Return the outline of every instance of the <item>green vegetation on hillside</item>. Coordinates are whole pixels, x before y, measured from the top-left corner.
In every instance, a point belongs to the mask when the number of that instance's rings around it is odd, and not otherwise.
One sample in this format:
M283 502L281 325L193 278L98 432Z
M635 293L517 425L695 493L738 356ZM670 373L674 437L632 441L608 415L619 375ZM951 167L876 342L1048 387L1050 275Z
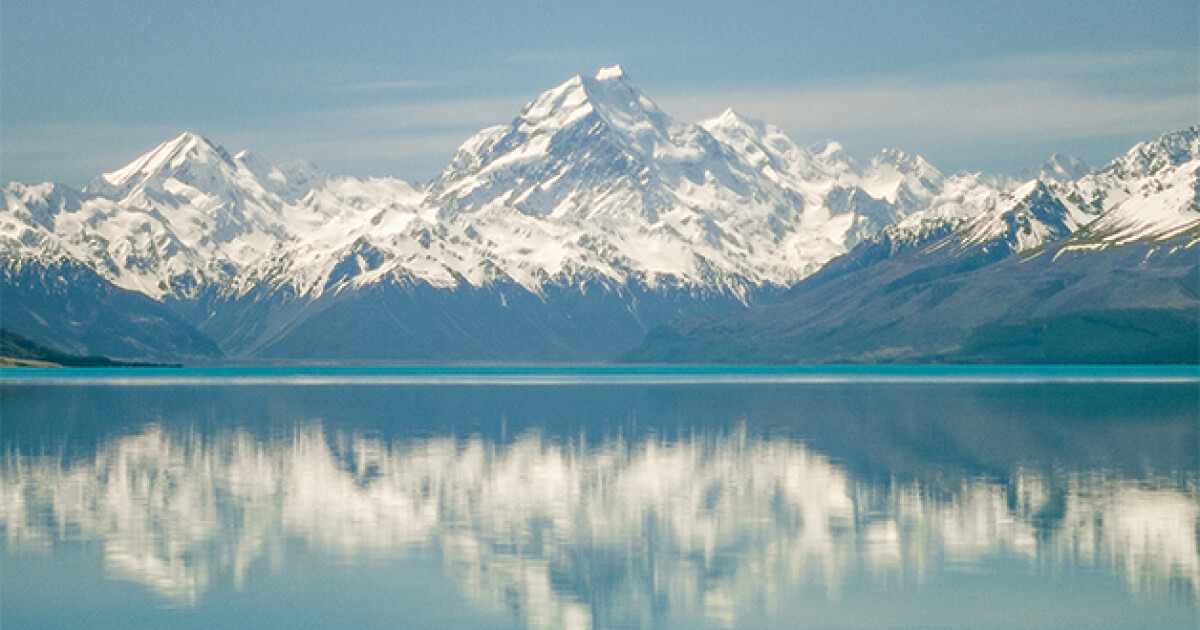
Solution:
M974 329L959 351L944 358L951 362L1081 364L1087 363L1164 364L1195 364L1200 362L1200 313L1190 310L1158 309L1119 309L1082 311L1049 318L1034 319L1015 325L995 325Z
M146 364L121 362L98 356L82 356L67 353L48 347L4 328L0 328L0 366L9 367L51 367L55 366L72 367L106 367L150 365Z

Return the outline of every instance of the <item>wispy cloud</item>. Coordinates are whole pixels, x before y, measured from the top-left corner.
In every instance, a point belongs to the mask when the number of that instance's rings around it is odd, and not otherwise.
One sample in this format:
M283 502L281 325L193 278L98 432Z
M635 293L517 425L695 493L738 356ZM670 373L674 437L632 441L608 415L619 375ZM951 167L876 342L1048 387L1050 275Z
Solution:
M841 133L894 133L896 138L918 137L941 142L975 143L982 139L1070 138L1158 130L1194 122L1197 112L1195 96L1168 96L1157 98L1097 94L1048 80L1012 80L993 82L981 81L919 85L889 81L820 90L779 90L731 92L674 96L660 100L664 108L682 117L697 119L716 114L729 105L753 117L764 119L800 136L835 136Z
M476 129L489 125L509 122L531 96L523 96L449 99L330 109L299 114L289 117L286 122L287 127L298 125L334 125L338 128L368 129L380 131L391 131L415 129L424 130L437 128L472 127Z
M424 181L436 175L449 162L458 146L473 134L488 126L510 122L526 101L527 95L498 98L456 99L329 109L286 116L263 128L234 130L224 133L225 141L254 148L265 155L280 159L302 158L314 161L325 170L338 174L381 175L388 174L416 181Z
M986 164L987 157L971 162L971 155L1018 155L1012 168L1035 163L1046 143L1063 143L1062 150L1071 151L1070 142L1114 137L1107 154L1084 156L1098 162L1121 152L1130 136L1145 137L1200 122L1194 51L1144 50L1113 53L1072 53L1025 55L959 62L908 74L862 77L822 86L657 94L652 86L642 86L667 112L682 120L698 121L731 106L745 114L778 125L801 144L833 137L858 150L894 146L935 157L964 160L970 165ZM392 104L321 111L286 121L286 129L340 129L336 138L302 143L307 148L322 151L321 156L375 155L414 163L431 160L423 174L437 172L462 140L485 126L507 123L533 94ZM508 63L535 63L548 58L544 51L511 54ZM1118 87L1136 82L1148 89L1124 91Z
M113 170L132 160L154 146L179 134L183 129L159 124L129 125L102 123L60 123L33 125L4 129L0 141L0 182L19 181L34 182L49 179L64 183L82 185L104 172Z
M389 81L378 81L353 84L342 86L342 90L356 92L388 91L415 90L427 89L437 87L444 87L444 84L438 82L418 80L393 80Z
M923 154L945 171L961 168L1013 169L1039 162L1052 151L1074 152L1098 164L1123 151L1132 140L1151 137L1168 130L1200 123L1200 82L1195 51L1148 50L1097 54L1075 53L1028 55L958 62L907 74L861 77L821 85L735 90L698 90L663 93L650 84L641 87L669 113L682 120L698 121L732 107L749 116L772 122L802 144L833 137L860 154L888 145ZM270 159L310 159L334 174L390 174L418 181L432 177L443 168L461 142L484 127L508 123L535 93L468 98L414 100L398 92L391 103L287 114L253 128L227 126L193 129L232 149L250 148ZM102 172L118 167L182 130L161 124L125 125L63 123L4 129L0 143L0 180L36 181L50 176L71 183L83 183ZM357 84L346 89L388 91L419 90L432 85L415 79ZM529 54L529 62L542 57L542 52Z
M531 48L507 53L497 60L504 64L532 68L573 68L575 72L593 70L633 58L644 58L665 53L660 47L652 44L638 45L625 44L619 48L584 48L580 47L560 48ZM674 51L675 55L683 55L683 51Z
M234 152L246 147L272 161L310 160L333 174L394 175L419 182L432 177L443 168L463 141L486 126L509 123L527 99L526 95L503 98L460 99L331 109L283 116L251 129L227 126L181 128L158 124L134 125L80 123L44 124L5 129L0 141L0 181L40 181L49 177L80 187L99 174L118 168L150 149L185 130L195 131Z
M391 175L415 181L419 181L429 178L448 163L458 145L468 137L471 132L411 133L374 133L363 131L337 136L299 131L286 136L268 132L231 132L226 140L235 146L252 146L258 152L272 160L304 159L316 162L321 168L334 174ZM401 170L388 170L398 165L404 166Z
M1096 74L1112 76L1126 73L1131 70L1141 73L1148 71L1163 71L1173 75L1184 74L1189 67L1195 71L1198 62L1196 50L1191 49L1144 49L1120 51L1075 51L1051 53L1035 53L964 61L954 64L947 64L935 69L940 74L994 75L1013 74L1049 74L1073 77L1081 77ZM1193 71L1190 81L1184 80L1194 86L1199 80Z
M1151 135L1200 122L1200 90L1197 86L1197 62L1192 51L1135 51L1129 53L1034 55L963 62L908 75L872 76L825 86L668 94L657 99L664 109L684 120L700 120L732 107L749 116L772 122L802 144L831 137L858 146L893 146L933 154L963 156L972 151L977 154L1025 145ZM1137 83L1140 89L1120 89Z

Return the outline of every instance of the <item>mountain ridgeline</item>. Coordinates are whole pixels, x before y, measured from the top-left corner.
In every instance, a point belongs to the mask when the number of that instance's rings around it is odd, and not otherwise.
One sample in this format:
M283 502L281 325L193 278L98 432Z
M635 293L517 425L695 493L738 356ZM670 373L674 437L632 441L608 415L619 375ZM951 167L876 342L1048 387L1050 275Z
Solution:
M883 362L1197 362L1200 128L1194 127L1140 144L1098 171L1064 155L1016 174L941 173L922 158L891 149L859 164L835 142L799 147L777 128L728 112L696 124L679 122L662 111L615 66L590 77L575 77L530 101L512 122L482 130L464 142L439 178L420 186L396 179L333 177L306 163L275 165L245 151L234 153L187 132L78 190L60 184L7 184L0 200L0 323L8 330L64 351L133 360L202 363L235 360L332 361L508 361Z

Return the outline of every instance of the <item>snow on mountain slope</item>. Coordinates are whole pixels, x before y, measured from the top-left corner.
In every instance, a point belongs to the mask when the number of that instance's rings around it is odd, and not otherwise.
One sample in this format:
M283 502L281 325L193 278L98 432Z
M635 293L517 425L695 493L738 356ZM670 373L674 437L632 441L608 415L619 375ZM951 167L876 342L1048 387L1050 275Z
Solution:
M1011 194L1004 197L999 204L968 220L963 228L961 241L964 246L979 245L1000 241L1008 245L1014 253L1030 252L1048 243L1067 238L1079 228L1096 217L1071 204L1064 204L1044 182L1036 179L1023 185Z
M531 100L512 123L488 128L464 142L446 170L424 192L424 199L374 215L370 225L339 223L325 233L341 233L340 238L307 242L273 252L246 276L250 284L266 279L291 282L302 293L365 285L389 277L447 287L513 281L537 293L548 282L574 284L594 280L618 285L631 282L744 292L755 285L791 285L847 249L856 239L880 229L910 208L874 198L831 211L824 200L842 178L870 180L915 207L911 199L929 197L921 177L941 177L919 158L882 161L865 175L838 149L815 154L797 147L774 128L729 114L695 126L673 120L635 87L619 67L602 69L594 78L577 76Z
M1052 242L1064 242L1059 254L1075 251L1104 249L1136 243L1166 242L1191 234L1188 244L1200 244L1200 126L1166 134L1153 141L1140 143L1099 171L1089 171L1079 160L1058 155L1037 169L1027 169L1012 176L961 173L942 181L941 191L931 199L928 206L886 227L884 236L893 242L918 243L926 235L953 230L961 246L983 245L1003 240L1013 253L1030 252ZM1077 179L1069 179L1072 174L1085 173ZM1019 178L1031 174L1036 176L1026 181Z
M1200 193L1200 125L1166 134L1156 140L1137 144L1102 170L1086 176L1071 186L1072 199L1101 213L1100 217L1075 236L1072 249L1091 249L1125 245L1133 242L1168 240L1191 232L1195 234L1193 242L1200 238L1200 202L1196 201Z
M893 204L906 197L911 206L920 206L929 202L940 190L941 174L920 156L911 156L902 151L894 149L885 149L865 168L859 182L859 186L873 197L883 199Z
M4 188L4 211L0 217L0 238L8 261L18 266L30 261L52 264L63 262L79 262L120 287L157 297L165 294L172 275L205 274L208 260L184 244L162 217L149 208L127 208L110 199L83 197L73 191L66 193L78 201L68 204L56 204L56 194L61 187L49 184L27 186L13 183ZM51 207L57 207L58 212L48 213Z
M1068 182L1077 180L1091 173L1092 169L1082 160L1077 157L1055 153L1046 162L1039 166L1022 169L1014 174L1014 178L1023 181L1038 179L1045 181L1062 182Z
M11 183L5 192L1 235L9 251L25 251L15 257L29 258L29 247L17 244L37 240L56 243L55 256L87 265L118 286L158 299L169 294L185 294L201 284L227 284L279 245L302 240L321 230L327 221L313 205L300 203L313 189L329 185L329 178L308 164L274 167L243 151L235 156L196 134L187 133L162 144L121 169L104 174L78 193L60 186L28 187Z
M701 123L706 130L744 156L768 179L800 195L807 205L807 216L824 218L827 238L846 249L911 213L926 207L942 193L945 181L940 173L922 158L893 149L884 150L864 167L847 155L841 145L832 140L806 149L797 146L776 127L741 117L732 110L727 110L719 116Z
M511 280L537 293L547 282L669 285L743 293L756 285L791 285L909 209L896 204L911 189L928 198L908 160L891 160L860 170L834 143L816 154L799 148L775 129L731 115L726 124L751 128L748 144L737 144L721 124L683 124L666 115L615 66L590 77L575 77L532 100L512 123L486 129L465 142L443 174L423 191L399 180L330 178L309 165L275 167L244 151L234 156L196 134L185 133L117 170L101 175L80 194L47 192L44 199L24 188L6 193L5 240L16 259L40 248L85 264L119 286L154 297L183 296L203 285L215 285L238 295L264 282L310 295L392 279L449 287ZM824 203L830 191L862 180L873 189L832 209ZM763 164L760 145L777 158L774 168Z
M840 243L819 243L820 247L800 247L798 235L805 220L802 201L790 191L762 178L745 159L699 126L675 122L632 85L619 68L609 68L592 78L575 77L533 100L509 126L490 128L464 143L447 170L431 185L426 205L435 209L449 231L477 245L478 253L497 264L496 271L532 289L549 278L590 276L620 282L635 280L652 285L662 282L736 289L743 284L794 283L809 264L817 264L840 252Z
M50 263L72 258L62 240L53 231L56 215L78 211L83 201L81 194L66 186L50 183L28 185L14 182L7 185L0 193L0 241L2 256L6 263L18 266L27 262Z
M835 141L800 148L776 127L728 111L695 125L674 120L638 90L618 65L590 77L576 76L532 100L511 123L487 128L465 141L443 173L423 189L396 179L331 178L305 162L277 167L246 151L233 155L196 134L184 133L76 192L65 186L8 184L0 208L0 250L8 261L69 261L86 266L114 284L156 298L188 298L207 286L237 296L264 285L310 296L389 281L447 288L512 281L539 295L548 284L670 286L743 295L757 286L791 286L886 227L894 240L911 240L947 225L961 229L966 245L1004 238L1018 252L1075 234L1076 247L1104 247L1138 240L1167 238L1197 228L1197 128L1139 145L1105 169L1071 181L1086 165L1057 155L1037 172L1040 184L1017 177L962 173L944 176L920 157L889 149L860 165Z
M1191 128L1137 146L1105 168L1073 182L1038 178L1016 185L1014 178L964 174L949 177L929 208L912 213L793 288L780 300L708 319L676 320L649 334L643 346L626 355L626 360L664 362L833 363L925 362L1040 363L1195 363L1197 355L1196 249L1200 242L1200 208L1197 204L1200 128Z

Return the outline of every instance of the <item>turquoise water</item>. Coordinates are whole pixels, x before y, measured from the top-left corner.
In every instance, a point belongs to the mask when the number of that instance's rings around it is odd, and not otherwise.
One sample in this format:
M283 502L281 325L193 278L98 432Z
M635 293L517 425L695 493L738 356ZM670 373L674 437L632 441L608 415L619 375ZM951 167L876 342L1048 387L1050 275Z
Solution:
M160 385L213 383L226 385L293 384L339 385L344 384L502 384L525 385L566 384L633 384L804 383L843 382L858 383L973 382L1042 383L1097 382L1200 382L1200 366L757 366L536 365L447 365L439 366L336 366L145 368L36 368L0 369L0 383L83 383L141 385Z
M1200 572L1200 379L1195 368L861 368L526 366L354 367L0 370L0 628L318 627L591 628L1183 628L1198 627Z

